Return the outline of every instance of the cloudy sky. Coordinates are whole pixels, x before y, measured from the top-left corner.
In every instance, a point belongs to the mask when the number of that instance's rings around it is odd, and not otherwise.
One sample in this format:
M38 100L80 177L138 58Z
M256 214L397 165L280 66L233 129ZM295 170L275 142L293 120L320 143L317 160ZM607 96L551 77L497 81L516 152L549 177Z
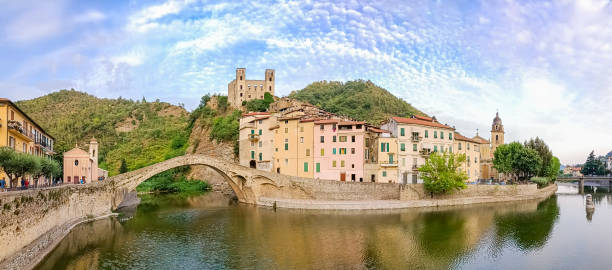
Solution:
M0 95L16 100L32 98L64 88L74 88L101 97L156 98L173 103L184 103L188 109L194 108L203 94L210 93L225 93L237 67L247 67L247 78L263 78L265 68L274 68L277 74L277 95L285 95L314 81L369 79L443 122L455 126L463 135L474 136L477 129L487 139L494 114L498 110L505 126L507 141L539 136L545 139L563 163L581 163L591 150L602 155L612 150L612 4L609 0L505 1L486 0L446 1L277 1L200 1L196 0L128 1L100 1L89 3L74 0L24 1L0 0Z

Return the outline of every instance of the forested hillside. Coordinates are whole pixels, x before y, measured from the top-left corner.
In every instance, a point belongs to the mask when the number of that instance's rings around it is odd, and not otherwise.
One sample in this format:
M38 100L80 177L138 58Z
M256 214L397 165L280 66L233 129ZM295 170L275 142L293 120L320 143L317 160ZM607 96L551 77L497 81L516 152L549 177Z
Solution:
M190 133L188 126L188 114L183 108L162 102L135 101L123 99L104 99L73 90L63 90L38 98L15 103L56 139L54 148L57 153L56 157L60 161L63 152L70 150L77 144L84 149L91 138L95 137L100 144L99 155L100 167L109 170L111 175L117 174L121 163L121 159L125 159L130 170L135 169L159 162L171 157L182 155L185 151Z
M330 112L351 117L353 119L366 121L372 124L378 124L392 116L401 116L408 117L415 114L420 115L426 115L408 103L369 81L357 80L344 83L340 82L316 82L309 85L303 89L298 91L292 92L288 97L308 102Z

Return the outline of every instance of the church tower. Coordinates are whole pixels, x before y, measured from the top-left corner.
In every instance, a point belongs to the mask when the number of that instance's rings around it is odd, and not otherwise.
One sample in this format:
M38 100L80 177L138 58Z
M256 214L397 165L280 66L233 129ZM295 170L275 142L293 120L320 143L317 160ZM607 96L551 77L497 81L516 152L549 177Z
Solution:
M92 137L92 138L89 145L89 157L91 161L91 165L90 172L91 173L90 177L90 181L94 182L98 180L98 143L94 137Z
M504 133L505 135L504 129L501 118L500 118L498 113L496 113L496 117L493 120L491 132L491 154L493 154L498 146L504 144Z

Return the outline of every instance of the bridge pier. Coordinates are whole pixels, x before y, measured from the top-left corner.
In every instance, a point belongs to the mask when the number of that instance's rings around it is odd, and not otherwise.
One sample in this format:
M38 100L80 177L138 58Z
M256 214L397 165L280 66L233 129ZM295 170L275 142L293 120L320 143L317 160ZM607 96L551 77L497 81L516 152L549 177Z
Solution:
M584 194L584 180L585 179L581 178L579 180L579 192L580 194Z

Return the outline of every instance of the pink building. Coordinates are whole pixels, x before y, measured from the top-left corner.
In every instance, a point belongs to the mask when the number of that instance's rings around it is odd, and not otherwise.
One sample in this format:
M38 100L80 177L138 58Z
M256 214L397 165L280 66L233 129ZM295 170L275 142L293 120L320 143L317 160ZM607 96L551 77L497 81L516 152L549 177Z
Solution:
M89 183L93 180L97 180L99 175L98 164L98 144L96 140L92 138L89 145L89 153L77 147L73 148L72 150L68 151L63 154L64 178L64 183L76 184L83 183Z
M356 121L345 121L333 119L323 120L315 121L314 132L314 161L315 167L314 174L314 178L345 181L364 181L364 140L366 132L365 123Z

